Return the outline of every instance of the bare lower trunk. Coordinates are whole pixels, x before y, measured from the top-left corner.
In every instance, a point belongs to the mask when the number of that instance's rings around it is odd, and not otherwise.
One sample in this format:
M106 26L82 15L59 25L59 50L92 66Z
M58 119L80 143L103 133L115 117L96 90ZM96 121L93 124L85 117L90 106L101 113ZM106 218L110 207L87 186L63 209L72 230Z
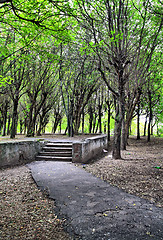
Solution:
M108 104L108 125L107 123L108 128L107 137L108 141L110 141L110 104Z
M102 133L102 120L101 122L102 115L101 111L102 107L100 104L98 107L98 117L99 129L99 133Z
M92 131L92 126L93 118L93 114L92 107L90 107L89 110L89 133L93 132Z
M147 140L149 143L150 139L151 131L150 132L151 128L152 116L152 102L151 93L149 90L148 94L149 100L149 115L148 130L148 135Z
M10 138L15 138L17 127L17 113L18 103L18 99L14 99L13 106L14 104L13 109L12 120L11 131Z
M10 133L10 126L11 118L9 114L8 118L8 122L7 133L8 136Z
M82 135L84 132L84 117L85 119L84 110L82 113Z
M126 120L122 119L122 130L121 143L121 148L122 150L126 150L127 140L127 138L126 133L127 135L126 130L125 121Z
M3 126L3 132L2 136L6 136L6 127L7 119L7 115L8 103L6 103L5 106L4 113Z
M140 98L139 96L138 103L137 116L137 140L140 140Z
M146 136L146 132L147 122L148 113L145 118L144 129L144 136Z
M120 149L121 145L121 128L122 122L119 110L119 104L117 104L116 109L115 123L114 134L113 147L112 158L115 159L121 159L121 153Z

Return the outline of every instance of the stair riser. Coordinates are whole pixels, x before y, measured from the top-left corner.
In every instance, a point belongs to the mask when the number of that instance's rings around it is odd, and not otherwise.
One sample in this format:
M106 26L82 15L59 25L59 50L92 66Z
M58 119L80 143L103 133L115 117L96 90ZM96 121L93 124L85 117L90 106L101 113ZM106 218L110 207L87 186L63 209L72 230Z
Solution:
M72 153L71 152L69 153L61 152L63 153L59 152L42 152L38 154L41 156L63 156L72 157Z
M47 147L43 147L44 152L45 151L52 152L50 151L55 152L65 152L63 151L68 152L66 151L72 152L72 148L53 148Z
M36 160L41 161L41 160L48 161L66 161L71 162L72 161L72 157L68 157L66 158L62 157L58 158L59 157L52 157L42 156L38 156L37 155Z
M42 148L42 152L40 152L38 156L37 155L36 160L40 161L42 160L47 161L45 160L54 161L67 161L72 162L72 144L65 143L49 143L44 147Z

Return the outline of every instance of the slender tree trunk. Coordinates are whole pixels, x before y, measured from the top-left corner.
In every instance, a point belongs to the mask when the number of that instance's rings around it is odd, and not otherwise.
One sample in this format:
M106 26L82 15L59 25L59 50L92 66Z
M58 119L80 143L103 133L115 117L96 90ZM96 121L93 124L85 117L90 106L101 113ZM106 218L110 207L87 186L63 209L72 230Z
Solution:
M27 124L27 118L25 118L24 123L24 134L26 134Z
M7 116L8 102L5 102L4 114L3 123L3 131L2 136L6 136L6 130Z
M0 119L0 135L2 131L3 121L4 120Z
M93 127L92 132L95 133L96 123L97 114L95 113L94 112L93 123Z
M95 134L97 134L99 126L99 122L98 122L96 127Z
M20 134L22 134L23 130L23 122L21 118L20 120Z
M93 113L91 105L89 108L89 133L93 132L92 131L92 127L93 117Z
M8 122L7 133L8 136L10 133L10 128L11 116L9 114L8 118Z
M11 131L10 138L15 138L16 133L17 131L16 132L17 124L17 118L18 112L17 114L18 103L18 99L16 99L18 98L14 99L13 104L13 109L12 120Z
M152 117L151 126L151 135L153 135L153 131L155 124L155 122L153 125L153 119Z
M55 133L57 129L58 125L61 120L61 117L59 113L56 113L55 117L55 121L53 127L53 133Z
M27 137L31 137L34 136L33 127L33 120L32 122L33 118L33 104L32 104L29 111L28 125L27 128Z
M146 136L146 132L147 122L148 113L147 113L145 118L144 129L144 136Z
M121 129L122 133L120 134L122 135L121 138L121 148L122 150L126 150L127 142L127 134L125 124L125 101L124 88L123 84L121 84L120 97L120 115Z
M99 127L99 133L102 133L102 123L101 118L102 120L102 116L101 109L102 111L102 107L99 103L98 110L98 121L99 125L98 123Z
M84 109L82 112L82 134L84 134L84 122L85 118Z
M109 101L107 105L108 105L108 116L107 129L107 138L109 142L110 140L110 106Z
M138 104L137 115L137 140L140 140L140 100L138 100Z
M149 90L148 94L149 100L149 115L148 130L148 136L147 140L149 143L150 140L151 131L150 133L151 128L152 116L152 102L151 93Z
M121 150L120 152L121 144L121 132L122 120L120 114L119 108L119 104L116 104L116 108L115 123L114 133L113 146L112 158L115 159L121 159Z
M36 129L36 134L37 136L41 136L41 132L43 127L43 117L44 116L40 115L39 127L37 131Z
M121 144L121 148L122 150L126 150L127 140L127 134L126 129L125 120L126 119L122 118L122 129Z
M61 135L62 129L62 118L61 116L59 124L60 133Z

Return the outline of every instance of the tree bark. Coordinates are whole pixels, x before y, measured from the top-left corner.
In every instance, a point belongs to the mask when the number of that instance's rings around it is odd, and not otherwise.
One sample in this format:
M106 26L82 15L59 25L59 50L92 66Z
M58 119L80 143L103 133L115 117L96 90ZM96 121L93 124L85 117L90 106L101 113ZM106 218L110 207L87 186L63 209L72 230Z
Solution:
M112 158L115 159L121 159L121 150L120 152L121 146L121 133L122 119L120 115L119 102L117 105L116 103L116 108L115 123L114 133L113 146Z
M82 112L82 134L84 134L84 122L85 118L84 109Z
M102 106L100 103L98 106L98 121L99 125L98 123L99 127L99 132L101 135L102 131L102 119L101 121L102 117L101 109L102 111Z
M137 117L137 140L140 140L140 98L138 101Z
M5 104L3 118L3 131L2 136L6 136L6 130L7 116L8 103L6 100Z
M89 108L89 133L93 132L92 131L92 127L93 117L93 113L91 105Z
M16 98L15 100L14 98L13 105L13 109L12 120L11 131L10 138L15 138L17 127L17 121L18 111L17 113L18 105L18 98Z
M58 125L60 122L62 117L61 116L58 112L55 114L55 121L53 127L53 133L55 133L57 129Z
M107 138L109 142L110 140L110 105L108 102L108 116L107 129Z
M151 93L149 90L148 94L149 102L149 115L148 130L148 135L147 140L149 143L150 139L151 131L150 132L151 128L152 116L152 100Z
M147 122L148 113L147 113L145 118L144 129L144 136L146 136L146 132Z
M8 118L8 122L7 133L8 136L10 133L10 128L11 116L9 114Z

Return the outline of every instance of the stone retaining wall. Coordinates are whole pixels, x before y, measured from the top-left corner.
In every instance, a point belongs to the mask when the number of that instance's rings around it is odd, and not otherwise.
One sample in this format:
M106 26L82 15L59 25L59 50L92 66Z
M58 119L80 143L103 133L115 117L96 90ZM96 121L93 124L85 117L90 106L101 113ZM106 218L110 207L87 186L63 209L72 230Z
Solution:
M45 142L37 140L30 141L24 140L26 141L17 141L4 143L0 143L0 168L5 167L19 165L33 161L34 161L36 156L43 146Z
M89 138L88 138L82 142L77 142L73 143L72 148L72 160L73 162L86 163L91 159L94 157L99 155L102 154L104 148L107 148L107 135L101 135Z

